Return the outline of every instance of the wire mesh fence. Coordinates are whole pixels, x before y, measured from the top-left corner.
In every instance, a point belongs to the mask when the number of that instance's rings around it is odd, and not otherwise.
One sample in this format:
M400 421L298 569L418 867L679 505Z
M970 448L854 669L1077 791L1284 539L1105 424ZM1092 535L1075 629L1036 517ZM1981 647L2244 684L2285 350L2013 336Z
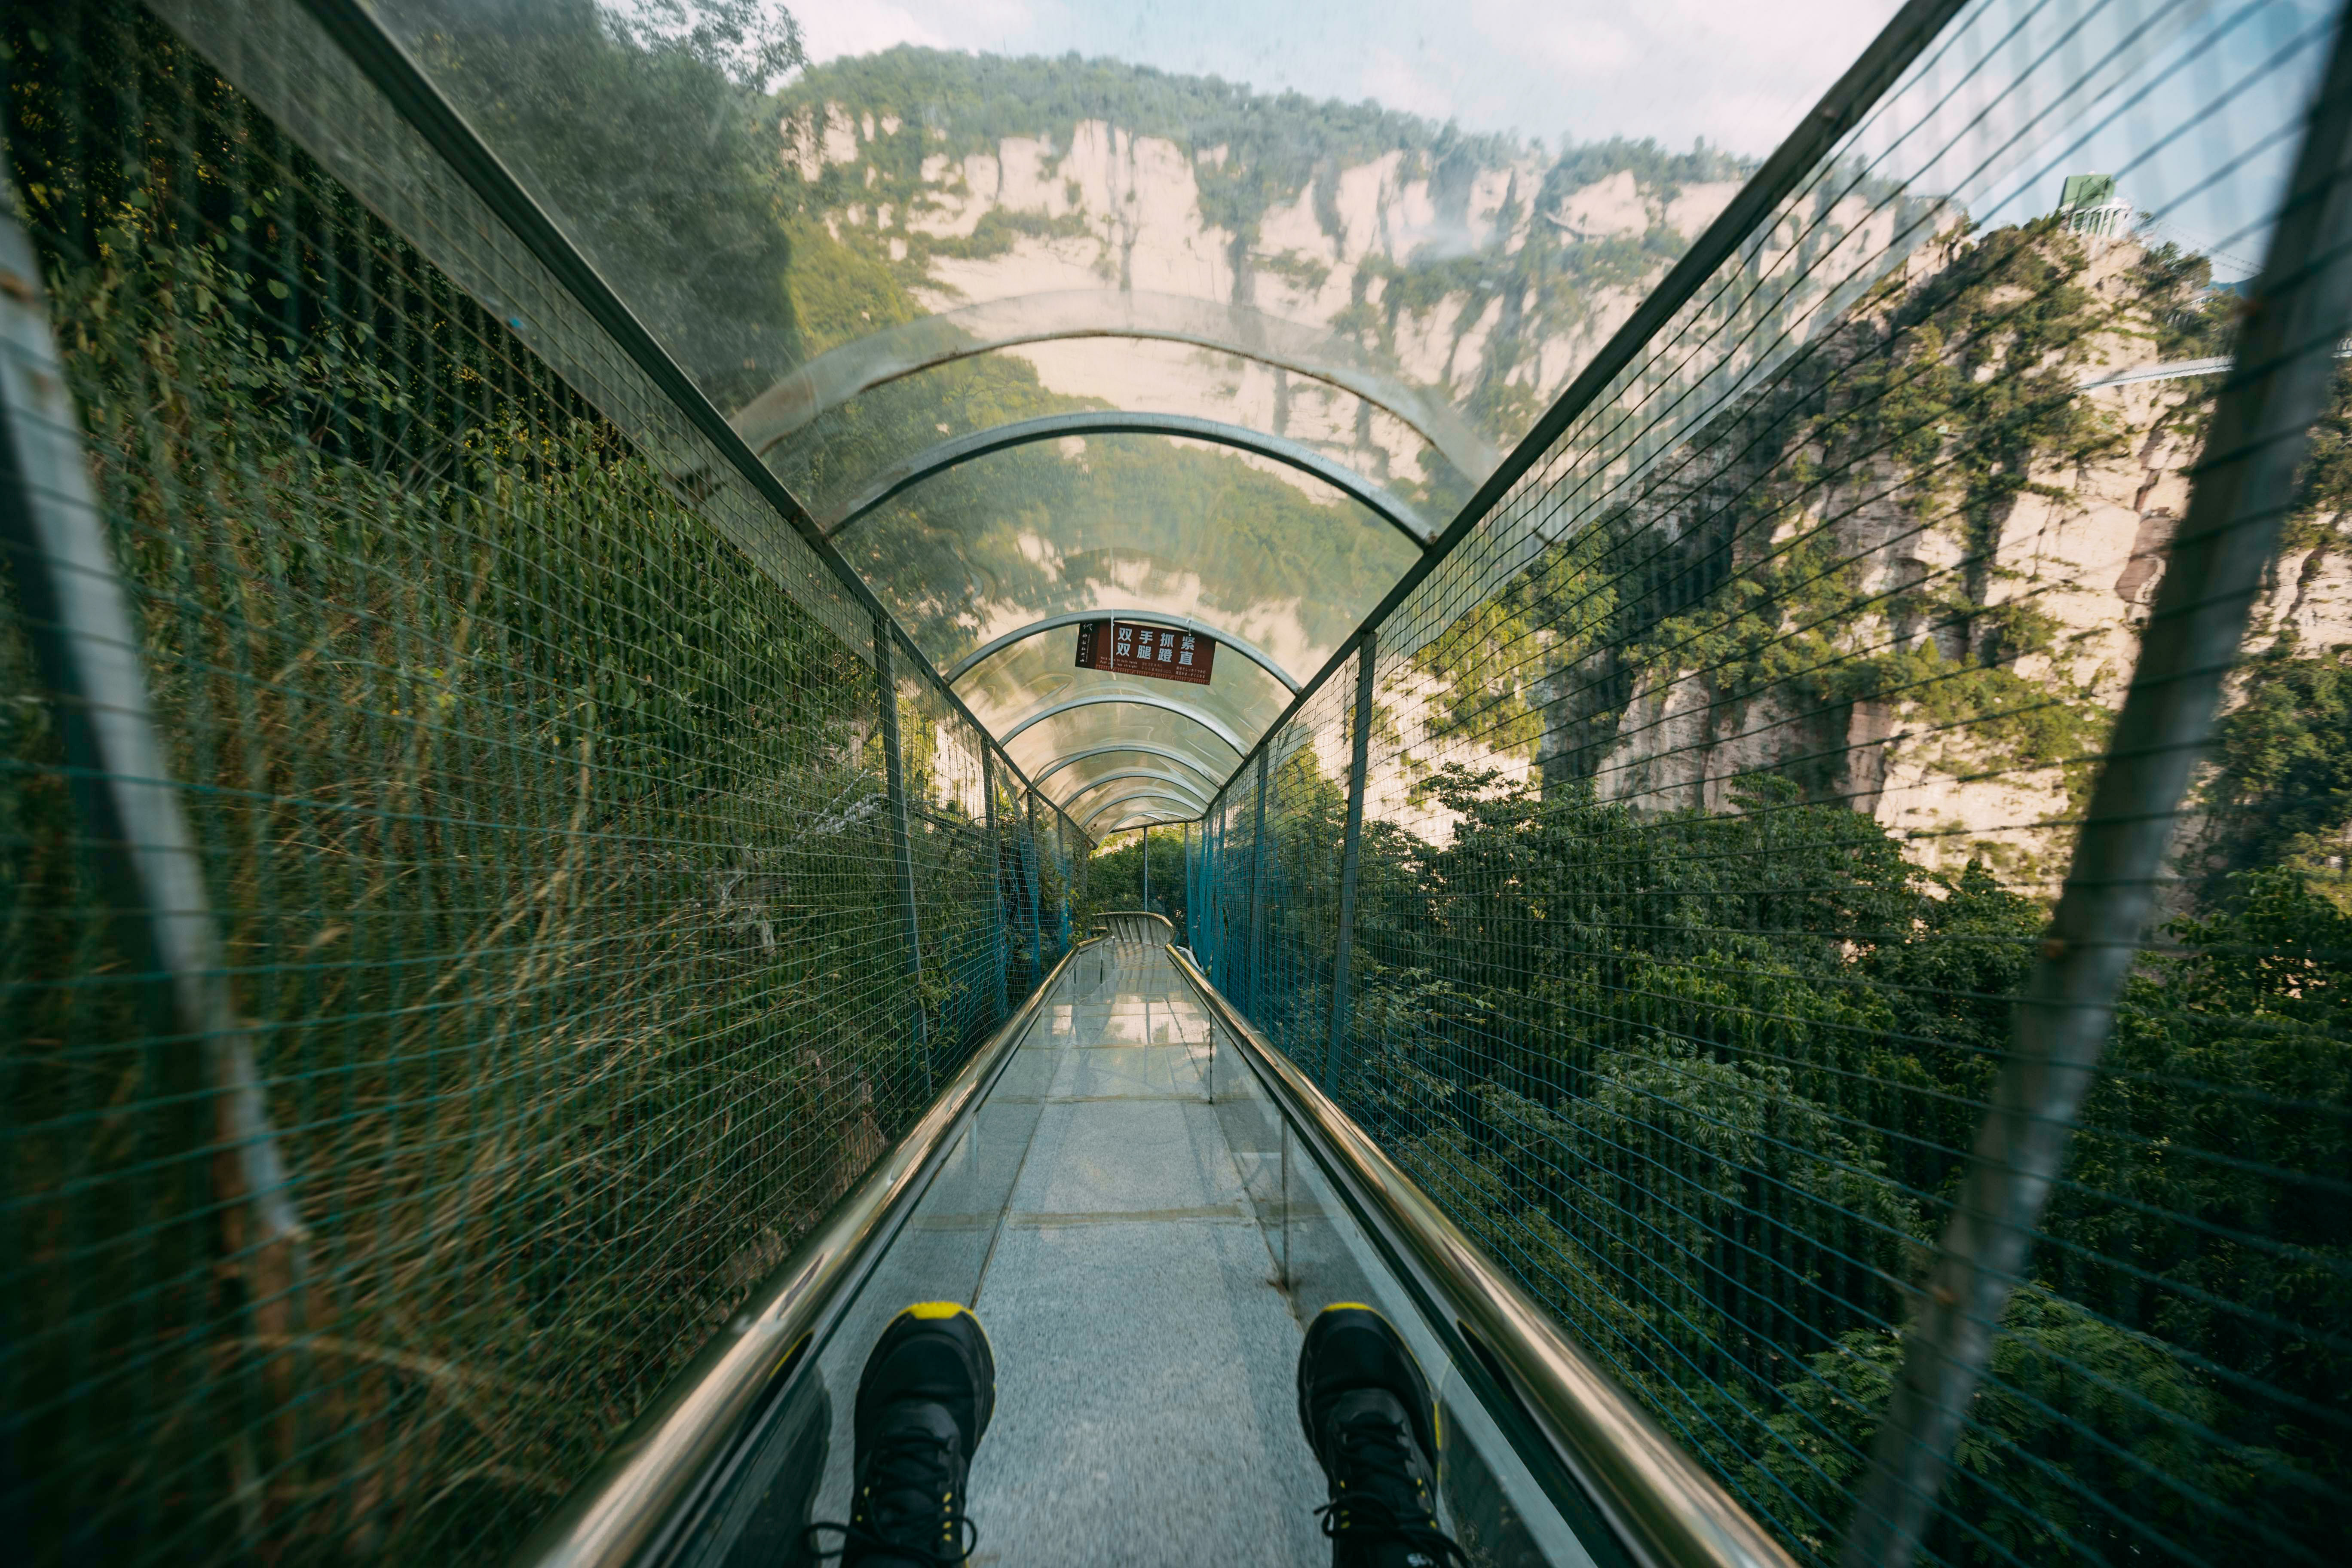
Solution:
M12 531L1 609L0 1016L5 1516L27 1561L280 1561L496 1554L564 1490L1042 972L1034 894L1022 940L990 901L982 735L905 647L879 685L871 612L562 284L298 10L75 0L1 21L11 223L29 235L38 275L9 274L9 300L45 312L79 426L61 429L84 477L11 471L39 507L86 483L89 529L119 570L163 753L213 916L236 1048L191 1027L131 931L150 919L105 872L129 854L76 807L93 765L75 739L92 719L43 655L90 632L37 609L60 564ZM231 1129L208 1064L243 1052L263 1121ZM890 763L880 690L894 685L904 779Z
M2333 1561L2352 1455L2352 955L2344 489L2345 165L2333 8L1990 0L1958 8L1868 109L1562 407L1507 488L1466 519L1227 784L1202 825L1191 938L1218 982L1804 1560L1969 1563ZM2269 247L2268 281L2215 279L2210 256ZM1362 657L1375 659L1370 711L1349 700ZM2019 1268L2000 1264L2004 1226L2032 1244ZM2220 688L2210 737L2192 692Z

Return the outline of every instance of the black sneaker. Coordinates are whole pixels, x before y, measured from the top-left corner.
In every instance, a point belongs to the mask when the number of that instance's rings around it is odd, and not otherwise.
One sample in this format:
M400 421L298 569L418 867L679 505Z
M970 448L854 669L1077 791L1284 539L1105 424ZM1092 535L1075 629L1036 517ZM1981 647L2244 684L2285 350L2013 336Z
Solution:
M1402 1338L1379 1312L1360 1303L1338 1303L1320 1311L1307 1331L1297 1371L1299 1410L1306 1435L1327 1475L1330 1501L1320 1510L1324 1534L1333 1542L1333 1568L1445 1568L1468 1563L1460 1547L1440 1530L1434 1514L1436 1413L1425 1380Z
M933 1302L912 1305L895 1317L878 1338L861 1377L854 1415L855 1459L852 1516L848 1525L814 1525L812 1530L841 1531L843 1568L946 1568L965 1562L977 1542L977 1529L963 1513L971 1458L993 1414L993 1355L978 1318L956 1302Z

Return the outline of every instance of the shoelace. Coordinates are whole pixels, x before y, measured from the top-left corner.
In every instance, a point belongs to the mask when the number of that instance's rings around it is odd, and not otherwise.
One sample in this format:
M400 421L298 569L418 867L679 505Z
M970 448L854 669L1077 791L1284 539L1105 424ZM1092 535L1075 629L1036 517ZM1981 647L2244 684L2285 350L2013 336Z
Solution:
M1344 1500L1335 1500L1317 1510L1326 1539L1338 1540L1343 1531L1339 1516L1343 1508L1351 1516L1344 1533L1357 1541L1400 1543L1428 1557L1433 1568L1469 1568L1469 1558L1460 1546L1437 1528L1434 1520L1426 1513L1414 1517L1400 1513L1392 1504L1354 1484ZM1370 1415L1343 1427L1339 1436L1340 1457L1353 1476L1390 1483L1401 1496L1412 1496L1418 1485L1406 1458L1404 1427L1400 1423Z
M923 1564L927 1568L958 1568L977 1547L978 1526L955 1503L943 1516L901 1508L889 1500L901 1492L915 1492L927 1499L938 1494L944 1481L935 1460L936 1444L919 1434L904 1434L883 1441L877 1452L869 1484L874 1500L867 1518L848 1522L813 1522L803 1530L805 1547L821 1560L844 1557L852 1544ZM889 1506L893 1525L904 1521L915 1525L906 1542L886 1538L877 1529L885 1505ZM941 1527L953 1532L957 1545L943 1550L926 1544ZM822 1547L816 1537L823 1531L839 1531L841 1544L829 1550Z

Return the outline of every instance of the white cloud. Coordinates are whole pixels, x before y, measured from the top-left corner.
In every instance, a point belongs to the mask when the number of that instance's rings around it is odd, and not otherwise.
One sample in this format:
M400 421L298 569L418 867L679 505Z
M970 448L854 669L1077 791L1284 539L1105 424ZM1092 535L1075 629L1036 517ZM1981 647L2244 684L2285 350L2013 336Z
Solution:
M1614 135L1655 136L1671 145L1686 145L1695 135L1751 153L1769 150L1893 14L1893 0L1815 0L1801 8L1755 4L1752 0L1465 0L1466 31L1493 57L1519 122L1529 131L1570 126L1580 140Z
M1512 131L1551 138L1568 129L1580 141L1630 134L1685 147L1696 135L1750 154L1768 151L1895 10L1898 0L1822 0L1769 5L1755 0L805 0L796 6L814 60L867 52L904 42L1007 54L1105 56L1181 73L1213 74L1265 90L1375 101L1476 131Z
M1443 121L1459 113L1458 93L1426 59L1411 58L1389 47L1375 47L1361 75L1360 94L1389 108Z
M794 16L801 25L805 50L812 62L822 63L840 57L870 54L906 43L949 47L949 39L923 23L905 5L894 4L821 4L794 7Z

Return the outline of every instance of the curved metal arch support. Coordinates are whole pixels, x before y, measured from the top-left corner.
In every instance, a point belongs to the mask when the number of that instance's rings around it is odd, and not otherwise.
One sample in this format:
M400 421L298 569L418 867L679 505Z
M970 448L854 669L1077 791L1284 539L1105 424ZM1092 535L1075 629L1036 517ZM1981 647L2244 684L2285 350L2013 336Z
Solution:
M1334 386L1401 420L1475 484L1493 470L1500 458L1450 404L1416 389L1369 362L1359 345L1326 331L1240 306L1150 291L1074 289L985 301L885 329L837 346L793 371L730 417L751 448L762 454L826 413L877 387L961 359L1032 343L1103 338L1171 342L1242 357Z
M1060 614L1035 621L1000 636L967 655L944 672L944 679L951 684L992 655L1026 639L1059 628L1106 619L1121 619L1193 632L1239 652L1284 685L1294 696L1301 690L1300 684L1266 652L1230 633L1194 619L1140 609L1099 609Z
M1152 826L1173 826L1195 820L1193 817L1149 815L1143 811L1131 813L1103 827L1100 832L1105 838L1113 834Z
M1254 453L1311 475L1348 495L1425 550L1436 533L1410 506L1350 468L1302 444L1231 424L1191 416L1110 411L1076 412L1018 421L938 443L880 471L848 500L820 520L823 534L833 539L895 497L954 467L1002 450L1071 436L1139 434L1192 438Z
M1171 785L1185 792L1187 796L1205 809L1210 795L1189 780L1152 769L1139 768L1117 771L1090 781L1059 803L1066 812L1082 796L1102 786L1122 780L1147 779Z
M1154 757L1173 763L1196 773L1208 788L1203 793L1211 793L1223 785L1223 776L1211 774L1195 761L1171 750L1147 742L1130 741L1091 747L1058 757L1040 771L1030 774L1032 784L1042 791L1044 780L1054 773L1085 760L1111 753L1127 752Z
M1197 816L1200 810L1180 797L1149 792L1139 792L1106 803L1081 821L1081 830L1091 832L1093 824L1104 814L1121 806L1146 801L1161 803L1189 808Z
M1250 746L1225 724L1181 703L1144 693L1113 691L1094 693L1061 701L1028 714L998 737L1000 746L1008 747L1018 735L1041 721L1076 709L1106 703L1129 704L1166 711L1196 723L1234 750L1238 757L1246 755Z

